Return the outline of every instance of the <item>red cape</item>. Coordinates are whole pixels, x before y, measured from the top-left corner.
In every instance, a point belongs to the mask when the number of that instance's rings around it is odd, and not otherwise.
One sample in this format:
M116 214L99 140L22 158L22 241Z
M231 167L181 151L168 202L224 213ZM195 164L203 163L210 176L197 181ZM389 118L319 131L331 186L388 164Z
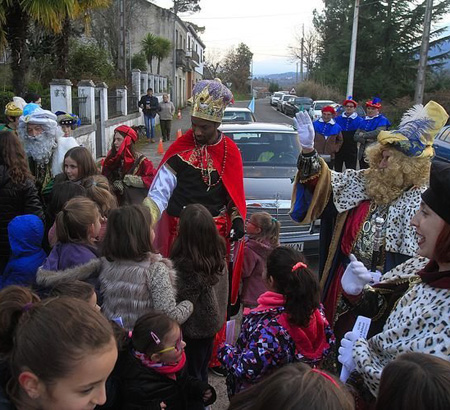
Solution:
M227 191L237 208L244 221L246 217L246 206L243 182L243 167L241 154L236 144L228 136L222 135L226 138L227 150L227 156L223 171L222 180ZM180 153L193 150L195 147L195 141L192 129L190 129L175 141L171 145L166 152L157 170L172 157ZM208 151L213 161L214 167L220 175L222 168L224 153L224 144L219 143L208 147Z

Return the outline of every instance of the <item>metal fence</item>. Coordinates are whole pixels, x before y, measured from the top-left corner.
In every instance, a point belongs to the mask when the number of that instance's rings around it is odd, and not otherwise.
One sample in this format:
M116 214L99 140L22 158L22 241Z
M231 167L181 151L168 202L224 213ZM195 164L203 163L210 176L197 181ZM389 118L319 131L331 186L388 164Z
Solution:
M90 123L87 110L87 96L73 96L72 99L72 112L80 117L81 125L86 125Z
M137 97L132 95L128 95L127 100L127 108L128 114L134 113L139 111L138 105L138 101Z
M121 108L122 99L122 95L115 95L115 91L112 91L110 95L108 92L108 118L114 118L123 115Z

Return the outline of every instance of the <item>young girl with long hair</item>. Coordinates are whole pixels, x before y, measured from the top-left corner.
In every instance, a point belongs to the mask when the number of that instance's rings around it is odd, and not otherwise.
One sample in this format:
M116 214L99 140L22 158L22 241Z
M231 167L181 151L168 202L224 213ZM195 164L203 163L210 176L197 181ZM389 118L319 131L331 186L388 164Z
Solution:
M101 216L95 203L90 199L83 197L75 197L66 203L56 217L56 232L57 242L43 265L38 271L36 279L38 285L45 287L52 287L61 282L72 280L85 280L97 285L97 278L100 261L96 244L96 239L99 233L101 225Z
M103 251L102 266L100 276L100 286L103 299L102 309L104 314L110 319L120 321L125 329L131 330L138 318L152 309L160 310L179 323L185 322L192 312L192 302L186 301L176 302L176 292L174 288L176 281L176 273L170 260L166 259L155 253L152 246L153 236L151 216L147 208L141 205L122 206L113 210L109 214L106 233L102 246Z
M208 380L208 363L212 353L215 334L220 330L225 321L228 295L228 277L225 266L226 247L225 241L220 235L210 212L201 204L189 204L180 213L179 231L172 248L170 257L174 263L177 272L178 300L186 299L192 302L194 306L194 312L182 326L184 336L187 344L186 351L189 374L205 382Z
M138 139L138 135L134 129L125 125L121 125L114 130L114 136L110 151L108 153L103 163L102 170L102 174L106 176L112 185L120 205L134 203L133 199L137 200L138 196L141 195L139 203L146 197L146 190L148 191L156 173L153 163L142 154L135 151L135 144ZM136 198L132 197L131 191L135 193Z
M34 183L34 179L29 169L25 153L21 143L19 139L15 133L10 131L1 131L0 134L0 274L2 273L11 253L7 228L10 221L17 216L27 214L33 214L43 219L44 215L41 201L37 190Z
M205 406L211 404L215 401L216 395L213 387L188 375L184 350L186 344L183 340L183 335L178 323L164 314L152 311L139 318L136 322L123 351L120 356L115 373L119 380L120 410L149 409L158 409L163 408L162 403L169 409L180 410L203 410Z
M46 410L50 409L83 410L103 404L106 400L105 385L106 379L113 369L117 358L117 347L111 325L101 313L82 300L64 297L53 298L40 302L38 297L26 288L12 286L0 291L0 355L3 361L2 382L0 393L3 397L3 404L8 399L17 410Z
M280 223L267 212L256 212L250 216L246 223L246 230L247 236L245 244L244 260L242 271L242 285L241 300L245 308L253 308L258 305L257 298L267 290L263 277L266 270L266 264L267 258L271 251L279 245Z
M228 370L227 385L231 396L258 382L278 368L292 362L304 362L313 367L321 367L329 355L335 339L320 304L320 291L317 275L308 268L301 253L289 247L278 247L268 257L265 279L268 290L258 298L258 307L252 310L244 319L239 337L235 346L225 344L219 351L219 358Z

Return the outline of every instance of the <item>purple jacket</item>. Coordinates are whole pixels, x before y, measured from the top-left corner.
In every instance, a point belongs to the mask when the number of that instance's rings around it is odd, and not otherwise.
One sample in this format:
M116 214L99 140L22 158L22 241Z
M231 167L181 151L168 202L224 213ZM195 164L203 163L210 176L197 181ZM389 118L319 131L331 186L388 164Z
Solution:
M241 295L241 300L245 307L254 307L258 306L257 298L263 293L267 291L267 289L263 279L263 274L266 270L266 265L267 257L274 248L267 242L258 241L249 237L245 243L244 259L242 273L242 279L243 285Z
M74 267L79 265L83 265L94 259L98 258L97 251L95 247L91 245L78 243L61 243L56 243L48 257L43 264L42 269L52 271L59 271Z

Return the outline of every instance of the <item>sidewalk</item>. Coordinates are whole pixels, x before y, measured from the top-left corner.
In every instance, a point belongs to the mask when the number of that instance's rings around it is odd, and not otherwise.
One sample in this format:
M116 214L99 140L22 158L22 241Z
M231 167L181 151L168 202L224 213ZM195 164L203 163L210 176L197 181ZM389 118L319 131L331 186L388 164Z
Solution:
M137 150L143 154L152 161L156 168L159 164L163 156L157 153L158 144L161 137L161 132L158 126L155 139L156 143L150 143L145 139L140 139L137 143ZM187 107L181 110L182 115L181 119L176 118L172 120L170 141L163 142L164 150L164 153L170 145L176 138L177 129L181 129L183 135L191 126L191 107Z

